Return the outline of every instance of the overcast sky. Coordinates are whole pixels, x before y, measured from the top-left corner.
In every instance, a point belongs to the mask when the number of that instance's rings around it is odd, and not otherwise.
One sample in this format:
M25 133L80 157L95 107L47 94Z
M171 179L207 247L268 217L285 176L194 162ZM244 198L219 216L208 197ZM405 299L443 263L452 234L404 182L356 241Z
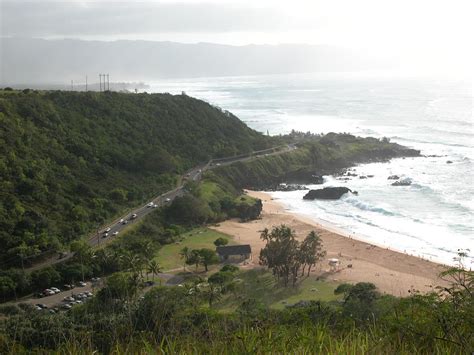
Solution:
M184 0L179 1L159 0L121 2L105 0L88 1L0 0L2 5L1 12L1 35L10 37L15 36L49 38L73 38L106 40L127 39L166 40L190 43L201 42L210 42L236 45L293 43L326 44L365 49L372 51L397 51L405 53L415 53L423 62L430 58L435 61L448 61L454 56L472 58L472 41L474 0L288 0L284 1L274 0Z

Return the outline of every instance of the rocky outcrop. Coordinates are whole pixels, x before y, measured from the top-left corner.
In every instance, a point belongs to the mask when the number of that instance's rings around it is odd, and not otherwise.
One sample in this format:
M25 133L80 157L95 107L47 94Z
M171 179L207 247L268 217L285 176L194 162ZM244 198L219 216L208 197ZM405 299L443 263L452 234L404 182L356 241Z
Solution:
M412 184L412 180L408 178L403 179L399 180L391 184L393 186L408 186Z
M387 178L389 180L398 180L401 178L397 175L392 175Z
M331 200L336 200L340 198L345 194L349 192L353 192L348 188L344 187L326 187L326 188L314 190L310 190L303 198L303 199L308 200L320 199Z
M323 176L319 175L312 175L312 183L315 184L322 184L324 183L324 179Z

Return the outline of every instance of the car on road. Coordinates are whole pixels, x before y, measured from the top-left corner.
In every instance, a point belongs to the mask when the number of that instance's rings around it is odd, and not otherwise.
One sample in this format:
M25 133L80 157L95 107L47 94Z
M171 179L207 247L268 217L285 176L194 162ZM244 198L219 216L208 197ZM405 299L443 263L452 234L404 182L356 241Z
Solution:
M166 198L165 201L165 202L169 202L172 200L170 198Z
M107 238L109 235L106 231L102 236L102 238Z
M152 208L156 208L159 206L157 204L153 204L152 207Z
M66 284L62 286L64 287L64 288L68 290L72 289L76 286L73 284Z
M66 296L68 297L64 297L63 301L68 302L76 301L75 300L75 298L71 296Z
M87 286L87 283L82 281L78 283L80 287L84 287Z
M131 215L131 219L136 219L137 217L137 213L136 215L135 213Z
M129 222L127 220L123 220L121 223L124 225L125 225Z
M43 304L37 304L34 306L39 307L42 309L46 309L49 307L47 305Z
M38 306L35 306L35 310L39 310L38 311L42 310L42 308Z
M109 227L105 229L106 234L107 233L110 232L111 228Z
M50 289L54 292L56 293L60 293L61 291L61 290L55 287L51 287Z
M114 233L113 231L113 236L117 236L119 233L119 231L115 231Z
M153 207L154 203L152 202L150 202L145 206L149 207Z
M61 308L68 310L72 308L72 306L69 302L68 304L65 304L61 305Z
M93 282L99 282L100 281L100 277L94 277L90 280Z
M119 220L119 223L123 224L124 220L123 218Z
M217 162L216 166L220 166L222 164L218 163Z

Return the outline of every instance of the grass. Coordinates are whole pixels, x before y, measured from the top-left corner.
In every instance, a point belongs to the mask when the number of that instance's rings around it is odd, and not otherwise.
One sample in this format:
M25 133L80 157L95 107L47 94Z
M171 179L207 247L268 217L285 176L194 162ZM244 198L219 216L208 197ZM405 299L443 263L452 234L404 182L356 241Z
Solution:
M206 228L196 228L182 235L182 240L177 244L169 244L162 247L157 254L155 259L159 264L163 270L171 270L179 268L183 266L183 261L179 254L182 248L187 247L192 250L193 249L208 248L213 249L216 247L213 243L217 238L222 237L229 240L229 245L233 245L237 244L231 236Z
M222 300L219 304L216 304L216 308L224 312L230 312L234 310L246 299L255 299L267 306L274 309L281 309L288 305L296 303L302 300L313 300L330 301L339 299L341 297L334 295L334 290L338 285L338 283L322 280L316 281L316 276L311 276L302 280L296 287L285 287L277 283L270 271L263 269L255 269L242 272L237 277L242 280L238 289L235 295L230 295Z

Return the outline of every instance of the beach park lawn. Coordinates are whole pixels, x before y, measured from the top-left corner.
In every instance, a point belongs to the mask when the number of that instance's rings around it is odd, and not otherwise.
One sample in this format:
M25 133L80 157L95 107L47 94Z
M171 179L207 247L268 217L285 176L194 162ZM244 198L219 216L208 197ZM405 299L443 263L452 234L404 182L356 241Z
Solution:
M237 244L231 236L206 228L196 228L183 234L180 242L171 244L165 245L160 249L155 259L159 264L162 270L165 271L182 268L175 271L182 271L184 260L180 257L180 252L184 247L188 247L190 250L195 249L208 248L214 250L216 247L213 242L218 238L222 237L229 241L228 245L233 245ZM186 266L188 267L194 270L194 266Z
M321 280L316 281L316 276L312 275L301 280L296 287L277 285L273 276L270 271L263 269L253 269L255 270L241 271L237 277L240 280L236 296L232 295L223 298L215 307L224 312L230 312L236 309L245 300L254 299L269 307L276 309L281 309L288 305L294 304L301 300L305 301L316 300L329 301L341 299L340 295L334 295L334 291L338 284L336 282Z

